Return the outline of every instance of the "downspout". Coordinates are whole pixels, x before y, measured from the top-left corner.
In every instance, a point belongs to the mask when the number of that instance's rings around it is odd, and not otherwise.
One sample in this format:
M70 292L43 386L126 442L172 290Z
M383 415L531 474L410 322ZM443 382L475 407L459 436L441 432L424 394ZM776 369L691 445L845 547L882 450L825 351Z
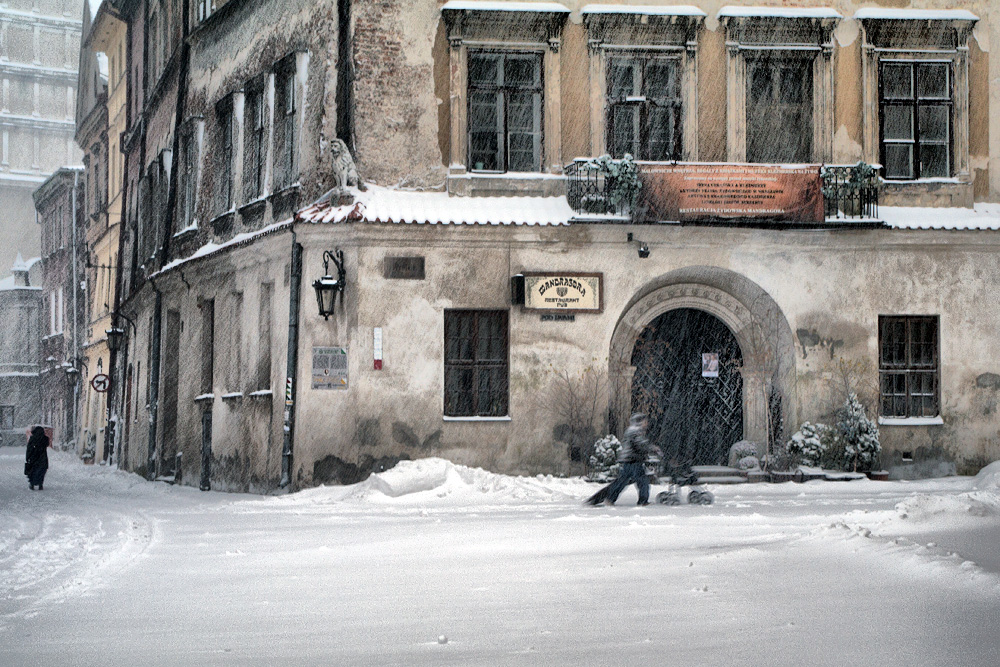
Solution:
M174 128L171 152L171 167L169 179L169 187L162 241L160 248L160 266L166 263L170 253L170 248L177 196L177 178L175 172L181 169L173 169L178 166L181 129L184 121L188 83L189 67L188 57L189 53L188 39L189 31L188 20L184 19L182 23L182 34L180 42L178 58L179 65L178 82L176 97ZM189 0L184 0L182 4L182 17L189 17Z
M292 237L290 281L288 337L286 363L285 401L283 433L282 467L280 487L287 487L291 482L291 473L293 461L293 453L296 386L298 354L299 312L302 266L302 247L298 241L293 227Z
M151 281L155 295L151 347L149 401L149 424L147 478L152 481L156 478L157 458L156 436L158 421L158 401L160 358L160 348L162 313L162 294Z
M78 295L79 285L77 261L77 192L79 180L79 171L74 171L73 189L71 193L71 204L72 212L71 216L72 260L72 288L73 300L72 345L74 369L79 358L78 335ZM82 375L78 368L73 390L72 425L71 431L78 455L80 453L79 444L76 440L78 419L78 407L79 385Z

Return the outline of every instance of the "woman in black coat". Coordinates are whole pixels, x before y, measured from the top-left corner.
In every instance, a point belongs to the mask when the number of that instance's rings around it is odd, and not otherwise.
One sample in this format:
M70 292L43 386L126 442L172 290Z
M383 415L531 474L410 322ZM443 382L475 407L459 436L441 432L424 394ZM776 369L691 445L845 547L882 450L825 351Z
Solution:
M37 485L38 490L42 490L44 478L48 467L47 449L49 445L49 440L41 426L35 426L32 430L27 446L25 472L29 480L29 488L33 491Z

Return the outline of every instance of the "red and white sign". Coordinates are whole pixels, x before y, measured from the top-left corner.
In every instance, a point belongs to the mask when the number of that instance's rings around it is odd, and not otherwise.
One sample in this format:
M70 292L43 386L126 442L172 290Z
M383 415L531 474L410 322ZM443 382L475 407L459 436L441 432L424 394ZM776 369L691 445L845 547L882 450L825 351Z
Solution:
M90 383L93 389L99 393L103 393L108 391L110 384L110 379L108 375L101 373L103 374L98 374L93 377Z

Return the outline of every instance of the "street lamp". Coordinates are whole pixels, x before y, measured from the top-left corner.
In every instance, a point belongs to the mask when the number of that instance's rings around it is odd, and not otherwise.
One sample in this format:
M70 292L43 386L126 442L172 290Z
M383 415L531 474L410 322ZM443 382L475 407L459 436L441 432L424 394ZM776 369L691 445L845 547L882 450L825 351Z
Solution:
M319 314L327 320L330 315L334 314L336 298L338 294L342 296L346 281L346 273L344 267L343 251L336 249L335 254L325 250L323 255L324 275L313 283L319 308ZM332 277L329 269L330 259L337 267L337 278Z
M108 348L110 352L115 353L119 352L125 347L127 331L119 324L119 319L123 319L128 324L135 330L134 323L125 316L116 312L112 314L112 327L105 330Z

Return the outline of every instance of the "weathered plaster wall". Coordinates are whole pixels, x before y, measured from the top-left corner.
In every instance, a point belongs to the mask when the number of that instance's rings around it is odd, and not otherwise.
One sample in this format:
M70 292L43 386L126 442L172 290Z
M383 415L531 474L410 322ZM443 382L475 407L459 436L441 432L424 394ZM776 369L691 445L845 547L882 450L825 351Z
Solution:
M350 388L345 391L314 391L301 383L296 460L300 483L314 483L398 458L440 455L467 464L520 473L567 470L566 445L554 436L557 425L543 401L552 384L552 368L577 372L595 363L606 367L612 334L626 304L660 275L690 266L708 266L731 270L757 284L776 301L796 337L794 382L797 402L786 419L791 430L803 421L828 419L839 360L861 364L860 391L877 387L877 323L879 314L940 314L943 426L883 427L883 442L889 458L927 442L937 458L961 466L996 454L995 385L985 373L1000 373L983 361L1000 358L1000 348L990 330L1000 325L1000 315L989 297L999 286L1000 266L994 243L976 232L803 232L652 227L640 230L651 249L651 258L642 261L625 241L626 228L613 226L536 229L353 225L348 239L342 231L316 226L300 235L307 249L304 276L320 275L320 251L332 244L331 233L346 250L348 269L366 289L359 294L348 288L345 311L326 322L316 316L311 298L303 310L302 354L310 355L312 346L345 345L349 348ZM541 322L539 316L514 307L510 311L510 422L443 421L443 311L448 308L507 308L508 276L523 270L604 271L606 307L602 315L578 315L575 322ZM423 281L385 281L381 274L385 255L424 255L428 277ZM372 329L383 327L384 370L372 369ZM941 292L946 283L965 286Z

